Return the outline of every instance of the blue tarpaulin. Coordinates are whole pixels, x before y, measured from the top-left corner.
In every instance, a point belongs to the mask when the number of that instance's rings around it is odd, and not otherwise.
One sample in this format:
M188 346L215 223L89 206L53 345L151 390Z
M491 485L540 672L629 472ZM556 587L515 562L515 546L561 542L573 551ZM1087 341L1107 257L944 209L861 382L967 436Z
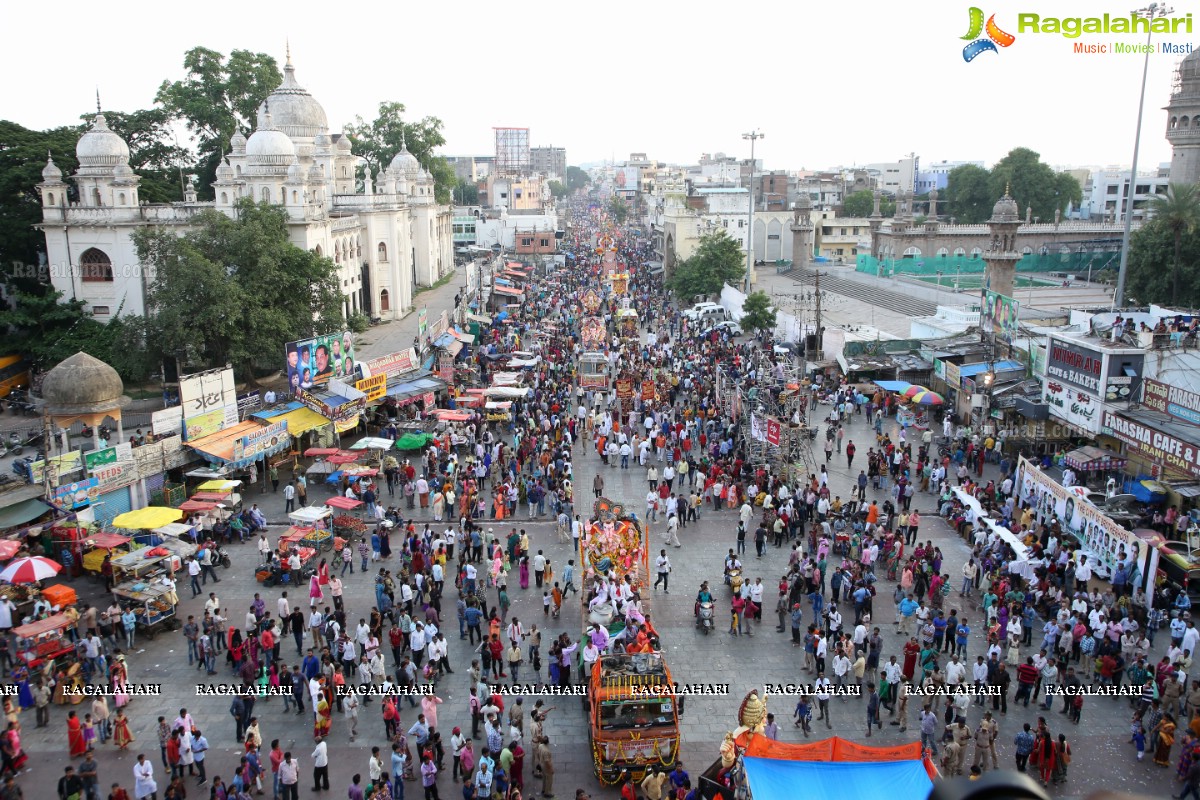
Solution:
M989 371L989 364L985 362L960 366L960 373L961 377L971 377ZM1020 362L1008 360L995 362L991 367L993 372L1004 372L1023 369L1023 365Z
M889 800L925 800L933 785L921 761L838 763L797 761L753 757L743 757L749 787L756 800L789 800L797 796L797 786L804 786L803 795L807 797L885 797Z
M883 381L877 380L873 382L886 391L895 392L903 392L908 390L911 386L910 382L902 381Z

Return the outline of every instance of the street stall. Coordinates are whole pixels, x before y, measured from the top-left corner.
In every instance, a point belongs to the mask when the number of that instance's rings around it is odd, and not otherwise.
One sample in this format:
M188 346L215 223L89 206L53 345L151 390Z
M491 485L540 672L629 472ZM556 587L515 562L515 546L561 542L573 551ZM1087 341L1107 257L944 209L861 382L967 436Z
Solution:
M290 585L293 581L287 562L294 549L301 561L300 575L297 584L301 585L310 578L314 571L313 561L319 550L306 544L319 529L306 526L293 525L280 538L277 550L269 563L260 564L255 573L257 581L268 587L276 585ZM332 546L332 536L330 542Z
M112 522L112 527L125 530L134 531L133 538L139 545L152 546L160 543L161 538L149 532L154 529L179 520L183 517L185 512L177 508L150 506L124 513L114 518Z
M603 352L584 352L578 360L580 386L586 390L607 390L609 383L609 363L608 358Z
M109 532L99 531L89 532L83 540L83 551L82 564L83 570L94 578L99 577L104 559L108 556L118 557L129 552L131 537Z
M73 660L75 652L74 644L67 635L67 630L71 623L66 614L59 613L11 629L15 639L15 661L31 673L42 668L47 662L62 658Z
M289 520L292 524L289 533L298 529L306 531L302 544L317 550L330 550L333 546L332 520L334 513L332 509L324 506L309 506L297 510L289 514Z
M1109 474L1114 473L1120 476L1127 462L1125 458L1113 451L1094 446L1082 446L1062 455L1062 464L1076 472L1079 482L1095 488L1103 487Z
M125 581L113 588L113 595L122 606L131 606L136 617L137 630L143 633L151 640L160 629L176 630L181 627L176 615L176 606L178 599L173 590L162 583L160 578Z

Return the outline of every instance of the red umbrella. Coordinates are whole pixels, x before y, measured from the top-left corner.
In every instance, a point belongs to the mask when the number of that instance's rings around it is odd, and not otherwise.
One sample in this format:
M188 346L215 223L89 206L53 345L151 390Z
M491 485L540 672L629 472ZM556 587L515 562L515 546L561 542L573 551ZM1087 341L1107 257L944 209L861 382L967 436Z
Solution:
M7 561L16 555L21 550L21 543L15 540L0 540L0 561Z
M26 557L12 561L0 574L0 581L4 581L12 584L33 583L53 577L62 569L61 565L50 559L42 557Z
M351 463L357 460L361 454L339 453L326 458L326 461L333 464L342 464Z

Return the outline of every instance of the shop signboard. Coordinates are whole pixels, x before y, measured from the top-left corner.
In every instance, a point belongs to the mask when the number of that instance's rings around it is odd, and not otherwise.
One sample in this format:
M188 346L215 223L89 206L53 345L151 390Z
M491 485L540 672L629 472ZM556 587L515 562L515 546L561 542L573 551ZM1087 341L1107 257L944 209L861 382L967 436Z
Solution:
M1200 425L1200 394L1155 380L1146 378L1143 382L1142 404L1149 409L1166 414L1189 424Z
M238 411L235 403L231 405L189 418L184 420L184 434L187 441L192 442L238 424Z
M371 359L364 361L366 377L383 374L392 377L413 371L418 367L418 359L415 349L411 347L404 350L392 353L378 358Z
M624 378L616 380L616 394L617 398L624 401L633 399L633 383L632 379Z
M385 373L358 380L355 384L355 388L365 393L367 402L373 402L382 398L386 394L387 376Z
M240 421L244 421L252 414L262 407L261 393L257 390L237 395L237 407Z
M95 478L65 484L54 490L53 503L63 510L75 510L86 506L95 501L99 497L98 482Z
M287 432L287 420L281 420L263 427L235 440L232 446L232 459L236 462L257 458L260 454L273 452L281 444L286 444L290 437Z
M97 482L97 491L102 494L117 488L127 485L138 479L137 463L131 458L129 459L100 465L91 471L93 477Z
M1093 557L1097 557L1110 571L1119 559L1134 554L1144 576L1146 551L1134 535L1104 514L1084 497L1069 489L1065 488L1022 456L1018 469L1018 485L1021 502L1029 504L1039 522L1050 523L1056 516L1065 530L1075 536Z
M944 368L945 380L948 387L952 389L959 389L961 386L961 374L960 365L949 362L945 362Z
M90 471L107 464L111 464L120 461L133 460L132 445L128 442L89 452L84 455L84 460L86 467Z
M305 406L335 423L347 421L357 416L365 406L366 400L366 394L359 392L355 392L361 396L349 400L335 407L328 404L315 395L305 390L300 390L298 398Z
M449 384L454 383L454 355L445 350L440 350L438 357L438 374L441 379Z
M441 335L447 331L449 327L448 312L444 309L439 316L433 320L429 328L429 337L432 341L436 341Z
M934 376L944 382L946 379L945 363L940 359L933 359Z
M435 407L436 401L436 396L434 392L426 392L421 395L421 400L426 411L430 411Z
M1054 380L1085 391L1098 397L1103 361L1103 357L1100 352L1076 343L1050 338L1046 362L1046 376L1048 380Z
M1050 409L1050 413L1078 429L1093 434L1098 433L1100 422L1099 411L1101 406L1097 397L1091 393L1074 388L1062 382L1048 377L1045 382L1043 392L1044 400Z
M231 368L214 370L181 377L179 388L180 404L183 410L184 420L232 405L236 406L237 401L234 383L234 374Z
M50 459L49 460L53 485L60 485L64 478L68 478L83 469L83 457L81 451L76 450ZM47 461L40 460L30 463L31 482L36 485L44 483ZM81 476L74 475L75 479Z
M428 314L426 306L422 306L418 315L418 337L424 339L428 330Z
M1129 448L1152 462L1170 470L1200 479L1200 446L1182 441L1172 436L1110 411L1105 411L1103 419L1103 432L1123 442Z
M166 436L181 433L183 427L182 406L174 406L151 413L151 430L155 436Z
M327 385L331 378L354 376L356 363L352 331L322 335L285 344L286 369L291 392L295 394L301 389L306 390Z
M137 464L138 478L145 479L165 471L164 450L162 442L153 442L134 449L133 454Z

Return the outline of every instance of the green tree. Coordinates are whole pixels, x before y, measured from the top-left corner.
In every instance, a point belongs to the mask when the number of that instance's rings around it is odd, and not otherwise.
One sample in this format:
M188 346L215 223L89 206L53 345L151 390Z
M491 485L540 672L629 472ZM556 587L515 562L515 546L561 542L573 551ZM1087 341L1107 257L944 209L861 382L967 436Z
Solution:
M1056 210L1063 211L1072 203L1080 202L1082 194L1078 181L1069 174L1056 172L1048 165L1040 161L1040 155L1031 149L1019 147L1010 151L1007 155L994 165L989 174L989 188L993 204L1007 189L1023 213L1028 206L1032 209L1032 216L1044 222L1053 221Z
M565 177L567 186L569 190L573 191L584 188L591 183L590 177L586 171L579 167L575 166L568 166Z
M0 313L0 326L8 332L6 347L24 356L39 371L45 371L77 352L83 351L112 365L124 380L133 383L144 382L152 368L146 353L143 318L121 316L120 309L108 325L95 320L86 310L86 303L78 300L65 300L62 292L40 289L34 292L15 291L12 296L12 307Z
M949 215L959 224L978 224L989 218L993 206L1000 196L991 194L988 170L976 165L966 164L953 169L948 174L945 195Z
M129 166L140 176L139 197L143 202L156 203L182 201L181 175L192 170L194 157L187 149L178 145L172 129L173 115L163 107L127 112L104 111L108 127L124 139L130 149ZM90 126L95 114L86 114L81 117L85 126Z
M567 193L567 187L561 182L557 180L549 180L548 186L553 197L557 199L564 197Z
M42 221L42 200L36 186L41 180L48 152L66 177L76 170L75 146L82 131L80 127L66 126L44 131L30 130L12 121L0 120L0 276L3 281L22 291L44 293L44 282L38 269L39 253L44 252L44 234L32 226ZM70 201L70 195L62 201ZM71 192L74 187L68 182Z
M360 116L352 123L344 126L344 132L351 137L355 153L365 159L372 174L387 166L403 146L433 175L435 183L435 198L439 204L451 203L451 193L457 182L453 168L443 159L434 155L434 150L445 144L441 119L428 116L416 122L404 122L405 105L400 102L389 101L380 103L377 118L368 123Z
M617 224L624 224L629 214L630 209L625 200L619 196L615 196L610 199L608 206L608 210Z
M846 217L868 217L872 214L874 205L874 193L870 190L860 190L853 193L844 199L842 209L842 215ZM880 209L881 216L889 217L894 214L896 206L895 202L886 198L881 198Z
M228 58L217 51L197 46L184 54L184 66L188 74L184 80L172 82L164 81L157 92L156 100L172 119L183 122L197 140L198 162L196 169L199 178L197 188L203 196L210 197L211 187L221 156L230 149L230 139L236 130L252 130L257 123L257 109L272 91L281 84L282 76L275 59L269 55L245 50L232 50Z
M1149 200L1149 205L1155 223L1164 227L1171 233L1173 246L1172 272L1172 298L1180 298L1182 290L1182 250L1184 237L1194 232L1200 220L1200 195L1195 184L1183 184L1173 183L1168 186L1165 195L1157 195Z
M455 187L453 193L454 199L457 204L463 206L469 206L478 205L479 201L479 193L478 186L468 181L459 181Z
M774 330L776 323L777 311L772 307L770 297L762 290L753 292L747 296L743 304L743 316L740 322L742 329L747 332L765 331L769 332Z
M133 235L141 264L154 268L155 278L149 288L147 303L152 340L162 353L186 352L189 363L217 366L232 362L244 377L252 381L256 364L270 364L284 342L343 328L341 289L333 261L292 245L288 237L286 211L280 207L255 203L247 198L239 202L235 219L216 211L205 211L196 217L192 229L181 237L163 230L141 229Z
M746 256L738 243L727 235L724 229L719 229L715 232L702 236L696 251L691 257L678 262L668 281L668 287L681 299L686 300L697 295L709 295L719 293L726 283L739 283L745 278Z
M1144 305L1158 303L1175 307L1200 307L1200 232L1195 228L1180 234L1176 250L1176 235L1164 218L1154 217L1131 236L1125 300L1131 305ZM1175 292L1176 271L1181 289ZM1179 264L1178 270L1170 269L1171 264Z

